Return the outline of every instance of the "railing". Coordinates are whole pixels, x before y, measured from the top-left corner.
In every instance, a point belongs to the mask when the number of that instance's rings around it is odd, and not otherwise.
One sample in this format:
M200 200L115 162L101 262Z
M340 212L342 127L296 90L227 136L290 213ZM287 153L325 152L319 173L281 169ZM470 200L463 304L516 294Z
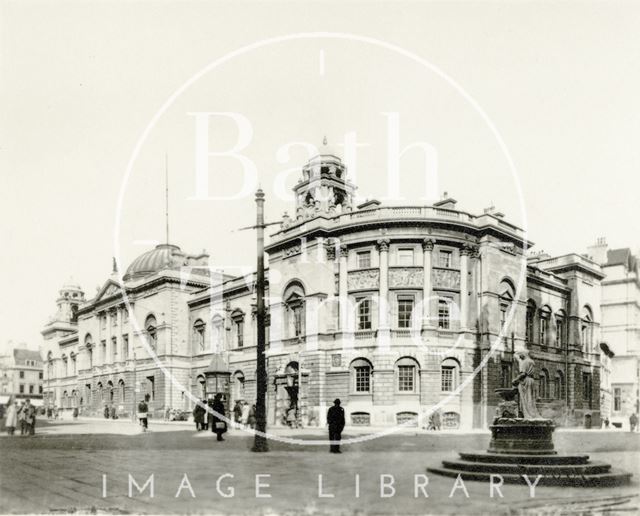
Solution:
M374 219L415 218L456 220L476 225L492 225L500 227L517 234L522 234L522 230L516 226L499 218L486 214L476 216L465 212L441 207L427 206L388 206L343 213L338 215L331 216L325 213L318 218L311 218L291 221L291 225L285 229L280 230L279 234L285 234L298 231L301 227L308 228L309 223L323 225L327 219L331 223L336 225L349 223L350 221L366 219Z
M355 339L360 340L372 339L376 337L376 331L374 330L358 330L354 332Z

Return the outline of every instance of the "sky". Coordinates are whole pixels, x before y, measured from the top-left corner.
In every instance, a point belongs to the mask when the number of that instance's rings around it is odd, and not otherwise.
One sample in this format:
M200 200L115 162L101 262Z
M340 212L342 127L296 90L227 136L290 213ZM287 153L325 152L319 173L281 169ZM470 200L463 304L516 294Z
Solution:
M165 158L168 170L170 241L191 254L206 249L214 266L253 266L253 234L233 230L252 224L254 213L252 189L238 158L210 156L207 192L197 188L197 113L227 113L208 117L207 151L225 151L239 145L245 162L251 163L267 196L267 221L278 220L284 211L293 212L293 199L284 195L297 182L299 168L309 159L308 144L321 149L325 135L331 151L345 157L345 135L355 135L360 145L350 167L361 199L378 198L392 204L427 204L447 190L462 210L476 213L493 204L511 221L525 228L536 249L555 254L582 252L601 235L613 247L640 248L639 186L640 136L640 5L632 2L170 2L60 1L56 2L0 1L0 205L2 248L0 255L0 353L12 343L37 348L41 342L40 330L54 311L58 289L72 277L91 298L108 278L114 255L122 268L155 243L165 241ZM397 134L401 151L399 195L389 200L390 134ZM199 72L200 76L168 105L167 101ZM438 158L427 169L424 148ZM252 130L245 143L238 119ZM397 120L398 132L391 131L392 120Z

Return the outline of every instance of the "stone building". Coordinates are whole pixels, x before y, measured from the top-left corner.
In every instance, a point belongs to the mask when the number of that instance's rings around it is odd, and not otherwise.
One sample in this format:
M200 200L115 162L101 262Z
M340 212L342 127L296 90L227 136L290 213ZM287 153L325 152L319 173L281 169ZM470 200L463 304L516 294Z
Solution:
M30 399L36 407L42 405L43 393L43 364L40 352L24 348L14 348L6 355L0 357L1 390L0 397L0 402L4 404L8 401L11 396L19 400Z
M629 428L629 415L640 412L640 283L638 259L629 248L609 249L605 239L601 237L595 244L587 249L594 260L601 264L606 277L602 282L602 339L614 354L611 360L611 394L612 400L608 416L615 426Z
M599 425L599 338L601 266L576 253L553 258L540 254L528 257L525 233L492 208L477 216L458 209L456 200L448 196L431 205L384 206L374 199L354 207L355 186L347 180L345 165L330 153L309 160L295 189L295 215L283 215L281 227L271 236L268 246L267 408L269 425L282 425L291 414L303 425L321 425L334 398L341 398L350 425L388 426L399 423L428 425L428 412L437 404L445 428L478 428L491 421L498 401L493 389L512 384L514 351L530 348L538 367L540 409L562 425ZM115 403L125 413L135 388L148 395L158 416L168 408L192 408L187 390L199 399L223 391L230 408L237 401L255 401L255 278L189 274L189 281L179 284L181 269L192 264L177 247L165 245L142 255L129 266L122 283L111 277L93 300L81 302L70 320L53 321L44 331L55 400L63 400L75 391L75 402L90 411ZM65 369L72 352L79 362L76 369ZM151 341L157 360L145 350L146 341ZM189 259L204 265L205 255ZM123 292L133 307L128 311ZM171 382L159 366L171 373Z

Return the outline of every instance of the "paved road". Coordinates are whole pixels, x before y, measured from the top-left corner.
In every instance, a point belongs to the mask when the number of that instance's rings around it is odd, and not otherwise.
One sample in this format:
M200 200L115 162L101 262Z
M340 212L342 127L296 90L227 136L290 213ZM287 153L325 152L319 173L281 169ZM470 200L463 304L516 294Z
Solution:
M419 514L467 513L500 514L538 512L542 503L550 509L588 504L599 506L622 502L626 508L637 502L628 499L638 493L640 473L640 443L637 435L605 432L557 432L556 447L569 451L594 451L591 458L610 462L635 474L633 484L622 488L589 490L558 488L538 488L534 499L530 499L527 486L506 486L501 490L505 498L490 498L488 484L467 482L468 500L460 488L449 498L454 479L428 475L427 499L420 490L414 498L414 475L425 474L425 467L455 456L454 450L487 447L488 435L481 433L462 435L439 435L427 434L390 436L345 447L342 455L329 455L325 447L304 447L278 442L271 443L271 451L264 455L249 452L252 439L236 431L221 444L209 433L196 433L186 427L171 427L145 434L132 435L67 433L74 424L44 426L42 435L32 438L0 437L0 512L73 512L104 511L114 513L268 513L349 514L357 512ZM129 473L141 487L150 475L154 475L154 497L148 491L128 497ZM395 497L380 497L380 475L394 476ZM256 498L256 478L258 474L270 475L257 481L270 484L259 492L271 494L271 498ZM325 493L334 494L333 498L318 497L318 475L323 475ZM175 496L186 473L194 495L194 499L186 485L179 497ZM107 480L107 497L102 497L103 474ZM360 493L356 498L356 474L360 477Z

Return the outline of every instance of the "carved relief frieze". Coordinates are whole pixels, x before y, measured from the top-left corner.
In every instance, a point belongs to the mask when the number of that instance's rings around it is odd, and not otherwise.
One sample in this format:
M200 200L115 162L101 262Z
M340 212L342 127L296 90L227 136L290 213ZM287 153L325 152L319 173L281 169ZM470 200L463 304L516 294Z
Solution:
M412 287L421 288L423 287L424 273L423 268L419 267L405 267L401 268L390 268L388 275L389 287L393 288L396 287Z
M435 288L460 289L460 272L456 270L443 269L439 268L432 268L432 279L433 287Z
M375 269L365 270L350 272L347 279L348 289L350 290L373 289L377 289L379 286L379 270Z

